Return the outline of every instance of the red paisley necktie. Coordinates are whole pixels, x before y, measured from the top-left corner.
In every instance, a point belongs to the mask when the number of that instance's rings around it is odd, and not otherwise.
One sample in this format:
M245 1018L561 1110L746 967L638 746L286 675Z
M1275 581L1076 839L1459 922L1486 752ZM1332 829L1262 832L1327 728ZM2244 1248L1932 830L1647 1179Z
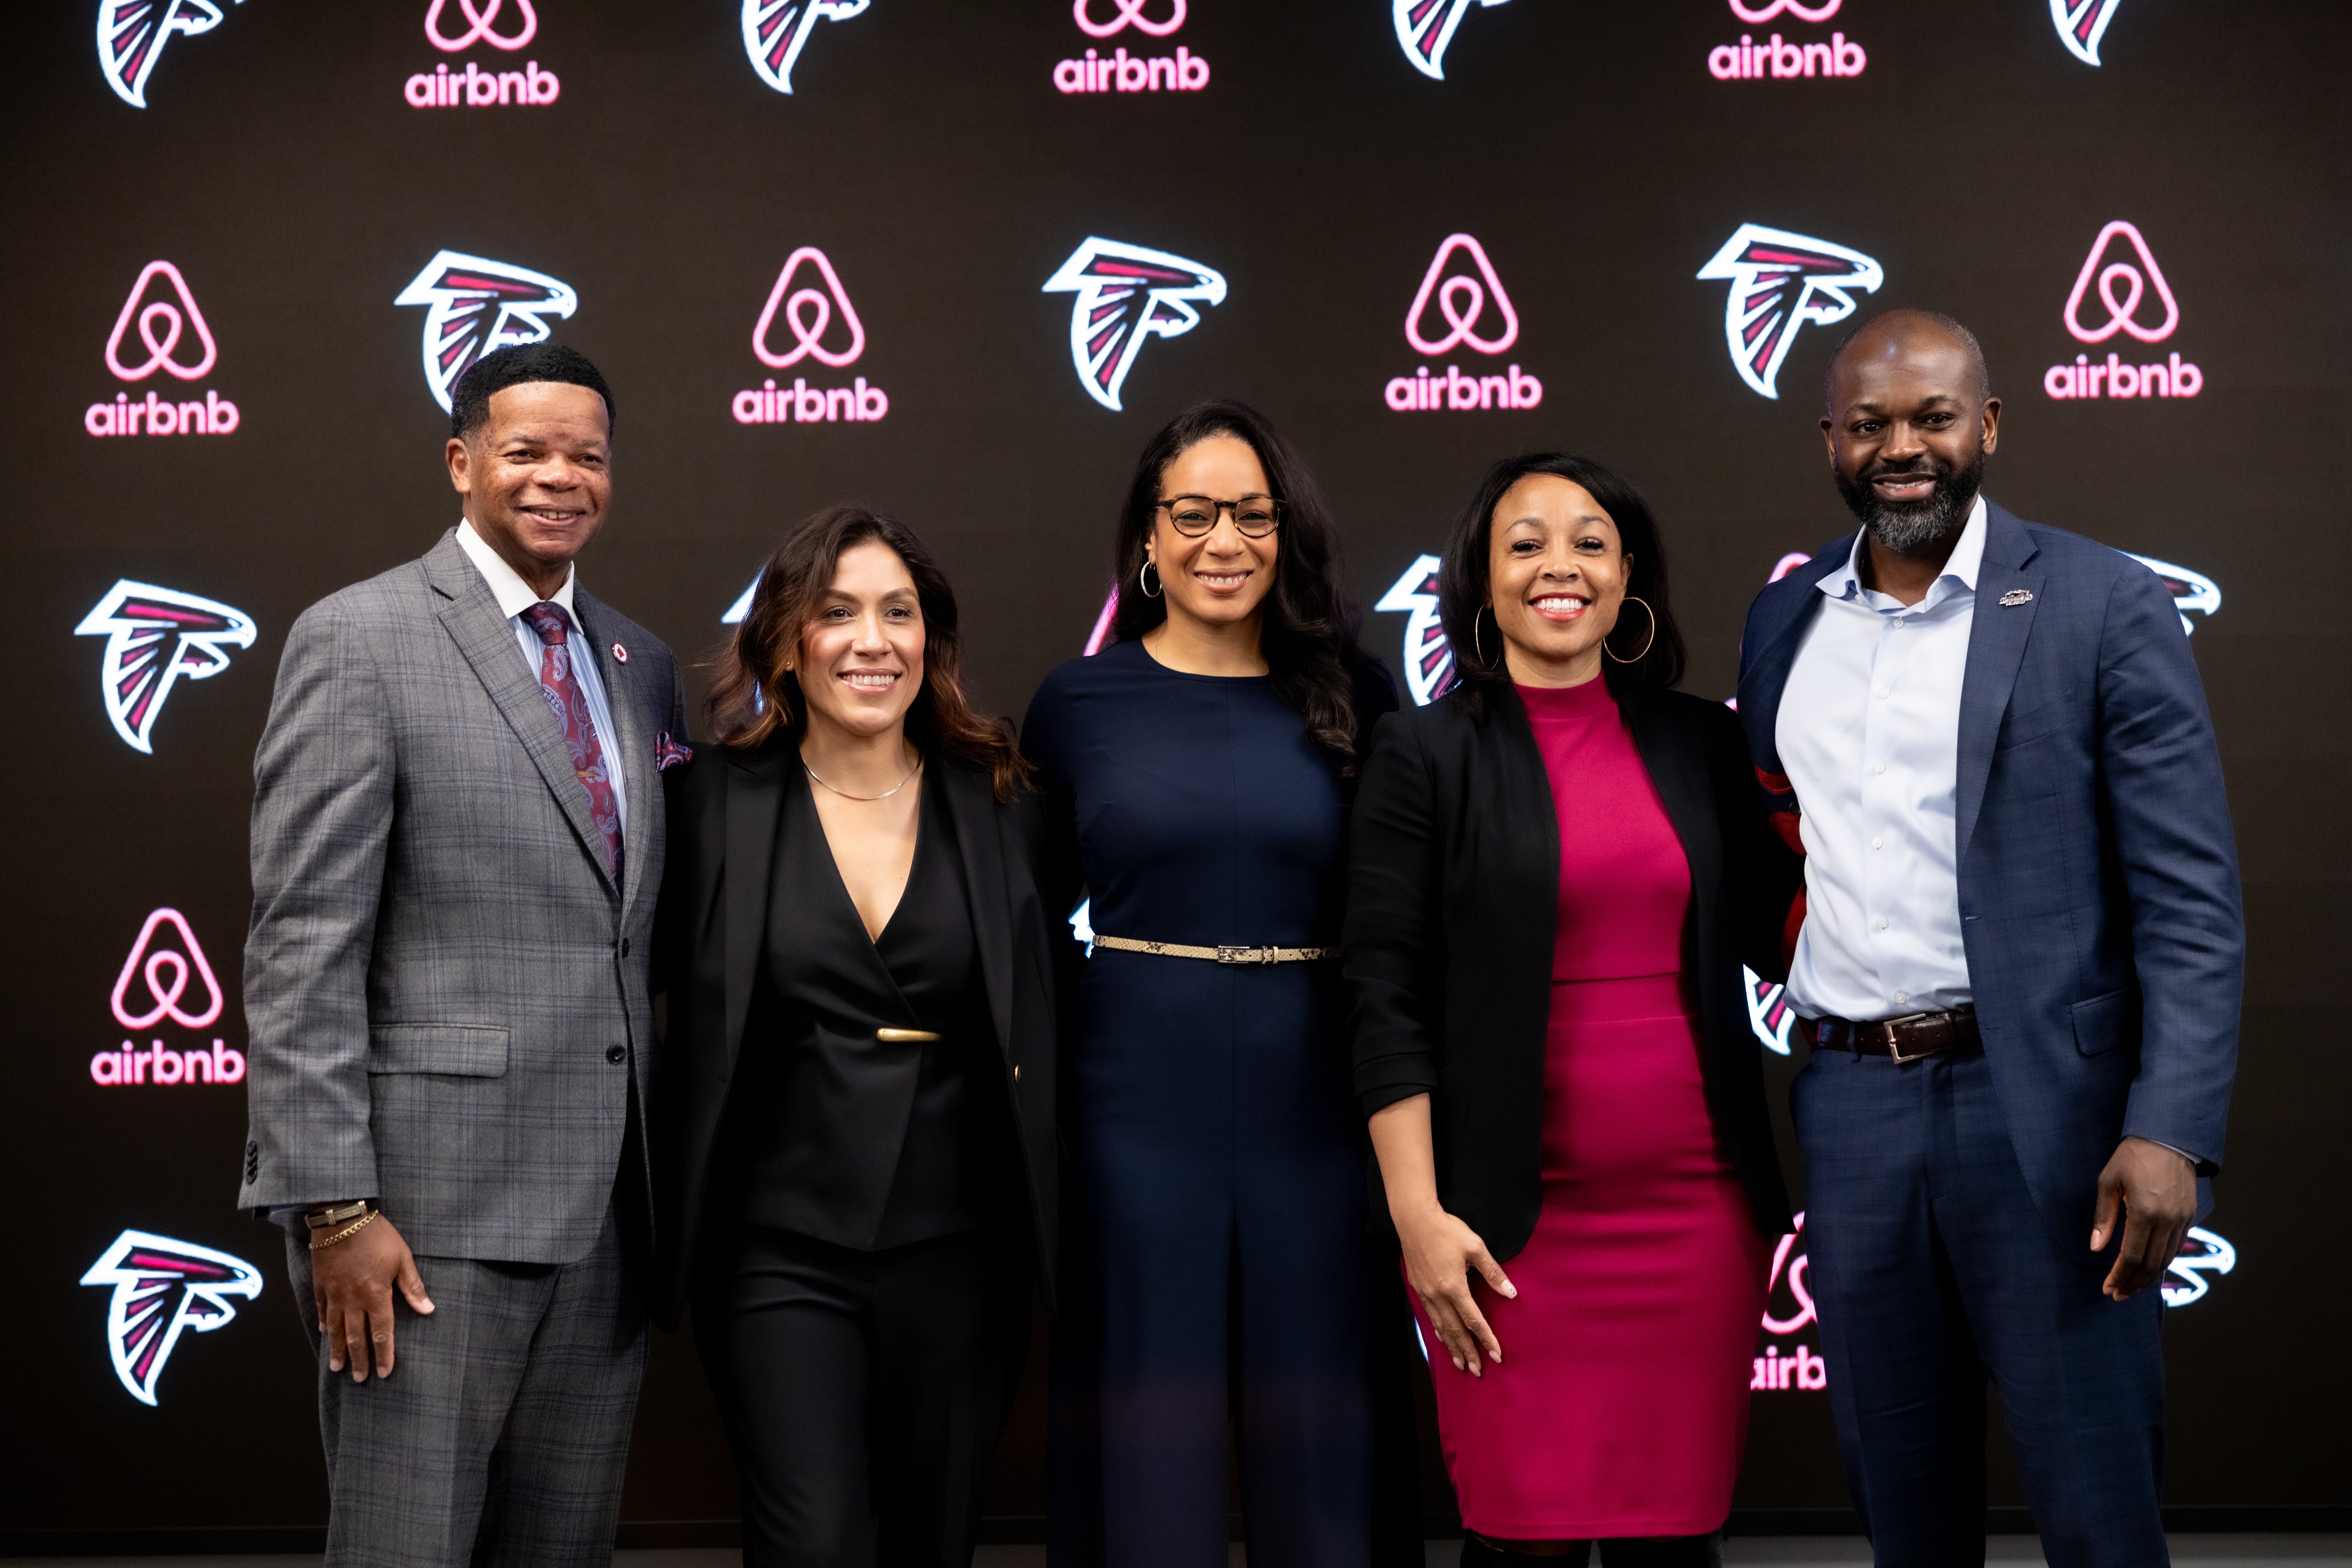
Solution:
M523 610L520 616L543 644L539 677L543 697L563 733L574 769L587 794L593 818L603 837L614 881L620 886L623 868L623 842L619 810L607 763L590 712L572 667L568 640L569 622L561 606L544 600Z

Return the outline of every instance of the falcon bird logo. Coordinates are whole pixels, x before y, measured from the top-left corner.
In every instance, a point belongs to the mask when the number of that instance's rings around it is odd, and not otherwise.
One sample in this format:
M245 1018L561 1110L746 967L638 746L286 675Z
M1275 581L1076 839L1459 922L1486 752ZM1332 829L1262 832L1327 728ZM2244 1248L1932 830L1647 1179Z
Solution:
M1787 998L1785 985L1762 979L1751 969L1743 967L1744 993L1753 1033L1766 1050L1783 1057L1790 1056L1790 1037L1797 1016Z
M1376 604L1377 611L1404 613L1409 616L1403 637L1402 663L1410 693L1417 705L1426 705L1443 695L1456 681L1455 660L1440 618L1437 595L1440 562L1434 555L1421 554Z
M1724 279L1731 282L1725 316L1726 339L1733 363L1744 381L1761 396L1777 399L1776 381L1797 331L1804 323L1830 324L1850 316L1856 307L1849 289L1876 292L1885 279L1878 261L1855 250L1816 238L1745 223L1696 275L1700 280Z
M143 1405L157 1405L156 1384L183 1331L212 1332L234 1320L236 1310L232 1297L257 1298L263 1279L256 1267L228 1254L158 1235L126 1229L79 1280L82 1286L113 1286L108 1311L107 1341L115 1371L123 1386Z
M2221 603L2221 591L2214 581L2198 573L2158 559L2128 552L2125 552L2155 573L2172 595L2185 633L2193 633L2194 627L2187 613L2193 610L2207 616L2218 612Z
M2101 64L2097 49L2121 0L2049 0L2053 23L2063 43L2075 56L2095 68Z
M1041 291L1074 291L1069 342L1074 363L1088 394L1108 409L1121 409L1120 389L1148 336L1174 337L1191 331L1202 318L1194 300L1213 307L1223 301L1227 286L1223 276L1205 266L1173 254L1090 237L1060 267Z
M1507 0L1391 0L1392 19L1400 45L1414 68L1433 79L1444 79L1443 58L1464 16L1474 3L1489 6L1503 4Z
M443 409L450 409L455 381L474 360L499 347L544 342L552 332L547 316L571 318L579 304L576 290L555 278L500 262L443 249L395 298L395 306L429 306L422 338L422 360L429 388Z
M808 39L814 23L820 20L844 21L866 12L872 0L742 0L741 25L747 57L763 82L778 92L792 94L791 71Z
M166 698L179 679L204 679L217 674L230 663L229 647L248 648L254 645L257 629L252 617L225 604L152 584L121 579L75 628L75 635L107 637L101 668L101 689L109 717L121 738L139 752L152 754L152 732Z
M215 0L100 0L95 37L101 68L112 90L133 107L145 109L144 91L164 46L173 34L194 35L209 31L221 23L225 15Z
M2202 1299L2211 1288L2210 1277L2232 1272L2238 1260L2234 1247L2221 1237L2200 1226L2192 1226L2188 1232L2180 1252L2168 1266L2162 1286L2163 1301L2168 1309L2183 1307Z

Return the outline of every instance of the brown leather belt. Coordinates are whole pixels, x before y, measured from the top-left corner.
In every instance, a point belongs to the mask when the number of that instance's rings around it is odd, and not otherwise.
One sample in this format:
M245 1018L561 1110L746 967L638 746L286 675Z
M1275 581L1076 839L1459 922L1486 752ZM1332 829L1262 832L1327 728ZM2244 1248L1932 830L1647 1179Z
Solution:
M1973 1005L1948 1011L1917 1014L1887 1020L1859 1022L1833 1017L1798 1020L1803 1036L1817 1049L1831 1048L1850 1051L1857 1056L1886 1057L1900 1064L1979 1043L1980 1037Z

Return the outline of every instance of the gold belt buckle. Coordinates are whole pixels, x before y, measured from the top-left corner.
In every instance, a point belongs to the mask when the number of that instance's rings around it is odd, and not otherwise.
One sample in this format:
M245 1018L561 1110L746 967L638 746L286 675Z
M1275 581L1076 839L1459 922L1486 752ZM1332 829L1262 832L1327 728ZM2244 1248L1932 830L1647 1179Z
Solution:
M1256 947L1235 945L1220 945L1216 951L1216 961L1222 964L1265 964L1274 962L1275 948L1271 946Z
M1947 1048L1950 1043L1951 1024L1948 1016L1943 1025L1945 1039L1907 1056L1902 1052L1895 1031L1897 1026L1922 1022L1931 1017L1930 1014L1923 1012L1900 1018L1883 1021L1887 1032L1889 1058L1898 1065L1920 1059Z

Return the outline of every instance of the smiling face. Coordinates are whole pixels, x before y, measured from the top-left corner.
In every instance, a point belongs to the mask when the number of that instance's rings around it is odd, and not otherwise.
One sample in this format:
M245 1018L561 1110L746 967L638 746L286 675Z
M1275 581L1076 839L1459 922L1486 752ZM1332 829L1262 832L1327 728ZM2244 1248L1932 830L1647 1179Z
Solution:
M1964 343L1930 320L1896 313L1873 323L1843 350L1830 377L1830 409L1822 421L1834 478L1850 508L1880 543L1894 551L1914 550L1941 542L1963 525L1981 484L1984 460L1996 447L2000 402L1987 395L1981 362Z
M1213 528L1200 538L1187 538L1176 529L1167 510L1157 510L1146 553L1157 569L1171 622L1181 616L1207 626L1223 626L1257 618L1275 581L1280 531L1255 540L1239 531L1233 509L1219 508ZM1253 447L1235 436L1217 433L1192 444L1168 464L1160 478L1159 499L1190 495L1227 501L1271 495L1270 483Z
M488 419L467 437L449 440L446 455L453 485L463 499L463 511L482 539L542 595L559 587L572 561L600 529L606 514L611 485L610 426L604 399L591 388L561 383L533 382L500 389L488 399Z
M903 559L886 543L870 539L840 552L830 588L819 598L791 663L809 710L811 728L827 724L862 739L898 729L922 685L927 637L917 588Z
M1616 624L1632 568L1614 521L1582 487L1554 474L1529 474L1507 489L1493 511L1489 538L1488 575L1490 600L1512 679L1525 685L1564 686L1581 684L1601 673L1603 640Z

